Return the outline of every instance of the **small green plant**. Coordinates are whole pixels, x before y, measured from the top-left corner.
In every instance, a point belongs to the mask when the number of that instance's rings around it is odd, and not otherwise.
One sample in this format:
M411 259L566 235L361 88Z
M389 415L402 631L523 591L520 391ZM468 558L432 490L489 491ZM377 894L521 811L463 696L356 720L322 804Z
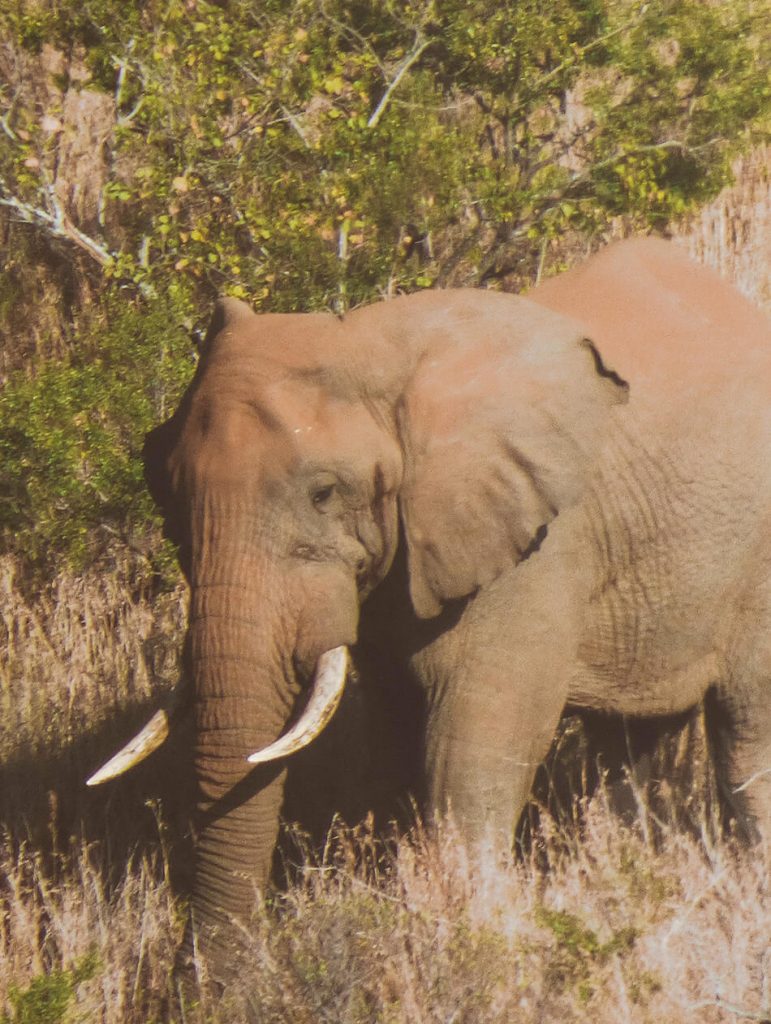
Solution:
M641 864L631 847L622 847L619 862L619 870L624 883L628 886L629 896L651 908L658 907L661 913L665 913L667 904L682 897L679 891L677 879L656 869L655 865Z
M551 909L542 906L537 909L535 917L538 924L552 932L556 940L552 961L548 972L552 982L564 987L575 984L580 1002L588 1002L596 989L595 976L597 969L603 966L615 955L621 955L632 948L638 936L636 929L629 927L620 928L607 942L601 942L597 934L575 915L565 911Z
M96 951L92 951L76 961L69 969L55 969L44 975L40 975L34 979L26 989L11 988L9 994L12 1010L11 1015L5 1014L0 1019L0 1024L57 1024L66 1020L66 1015L78 986L94 977L101 966Z

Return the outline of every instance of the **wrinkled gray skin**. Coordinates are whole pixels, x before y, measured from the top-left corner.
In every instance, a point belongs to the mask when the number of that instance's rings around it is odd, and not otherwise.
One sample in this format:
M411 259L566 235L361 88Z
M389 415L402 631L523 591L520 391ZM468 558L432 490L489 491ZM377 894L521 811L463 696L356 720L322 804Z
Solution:
M535 290L527 299L481 291L426 292L359 309L341 320L329 315L256 315L232 299L218 306L195 377L174 417L148 436L145 453L148 483L166 518L191 589L189 652L194 685L200 825L188 949L194 938L213 975L227 980L236 930L268 876L284 794L285 763L250 769L245 757L277 738L297 711L319 655L339 645L361 645L418 688L425 706L424 793L427 814L449 809L469 838L489 828L510 836L566 702L631 715L673 713L713 694L721 775L738 813L768 832L771 822L771 350L768 323L736 292L663 241L645 240L614 245L582 267Z

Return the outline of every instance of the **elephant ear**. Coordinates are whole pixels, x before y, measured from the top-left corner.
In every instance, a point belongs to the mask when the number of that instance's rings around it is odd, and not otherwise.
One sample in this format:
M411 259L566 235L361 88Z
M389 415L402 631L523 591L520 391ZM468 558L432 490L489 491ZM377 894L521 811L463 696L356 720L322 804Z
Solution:
M167 459L176 436L176 416L172 418L149 432L145 437L142 453L145 480L152 498L161 511L166 512L172 505L172 498Z
M579 325L520 297L472 290L433 294L431 303L422 302L411 325L426 345L399 408L399 423L405 454L405 481L399 498L409 557L411 598L417 614L425 619L439 614L443 602L469 595L539 547L549 522L563 509L578 501L606 434L609 408L627 400L628 385L604 365L598 352Z

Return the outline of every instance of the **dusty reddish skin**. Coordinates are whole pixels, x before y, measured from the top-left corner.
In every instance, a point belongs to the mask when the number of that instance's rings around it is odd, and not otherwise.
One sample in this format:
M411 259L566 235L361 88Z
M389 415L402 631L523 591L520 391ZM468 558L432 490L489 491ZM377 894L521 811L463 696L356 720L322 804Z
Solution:
M680 407L688 393L723 387L735 364L757 358L760 375L756 385L771 396L771 355L768 318L716 272L696 265L681 246L653 238L640 238L609 246L585 263L540 285L526 295L530 300L583 322L609 366L623 375L627 369L632 385L630 400L650 389L660 406L667 399Z
M516 821L566 702L625 713L661 714L688 708L711 689L717 711L719 768L740 815L771 829L771 729L771 346L767 321L733 289L668 243L647 239L615 245L585 265L534 290L527 299L476 290L422 293L362 308L340 320L330 315L258 315L230 299L216 313L199 370L173 419L150 434L146 448L147 480L177 542L191 588L190 659L196 694L196 757L201 819L189 949L194 936L220 978L232 975L233 919L243 919L268 874L284 794L285 764L249 770L245 756L276 739L294 713L320 653L354 641L381 673L359 692L381 709L416 687L427 711L421 734L426 814L450 810L471 839L489 827L506 836ZM322 763L317 777L359 786L359 773L341 763ZM371 734L355 733L352 744L374 749ZM334 489L316 503L326 481Z
M592 565L587 609L568 695L576 704L632 714L670 713L686 709L709 693L713 738L725 793L740 820L753 820L771 837L771 577L771 326L766 316L712 270L694 264L680 247L657 239L636 239L612 246L569 273L553 278L528 294L532 301L580 320L608 364L630 381L630 404L611 418L608 444L579 509Z

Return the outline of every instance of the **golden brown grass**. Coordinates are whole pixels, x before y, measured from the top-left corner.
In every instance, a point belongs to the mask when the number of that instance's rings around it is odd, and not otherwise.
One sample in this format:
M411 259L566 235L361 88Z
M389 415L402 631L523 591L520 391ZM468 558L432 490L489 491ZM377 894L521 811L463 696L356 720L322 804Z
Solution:
M652 847L637 829L620 826L599 795L585 810L581 835L562 835L548 822L530 859L515 864L491 845L470 853L449 826L435 840L403 838L395 855L384 860L368 833L341 835L319 863L309 862L297 884L270 909L256 908L243 984L264 1022L429 1024L441 1020L477 1024L538 1021L661 1022L688 1024L767 1018L771 1012L771 880L768 861L724 843L712 845L671 831ZM123 1024L167 1020L164 1004L172 996L169 971L181 921L167 881L150 862L129 863L120 886L108 891L98 859L82 848L71 851L55 883L33 853L5 851L0 859L4 911L0 933L0 1006L7 1005L12 986L24 990L37 975L97 951L95 977L76 986L78 1020ZM188 1011L187 1020L238 1023L241 1014L219 1002Z
M144 702L175 681L181 629L184 621L185 596L182 590L147 600L145 594L133 593L122 572L61 573L50 586L30 597L16 561L11 557L0 558L0 753L5 757L22 749L38 752L52 745L61 748L90 733L110 717L114 709Z

